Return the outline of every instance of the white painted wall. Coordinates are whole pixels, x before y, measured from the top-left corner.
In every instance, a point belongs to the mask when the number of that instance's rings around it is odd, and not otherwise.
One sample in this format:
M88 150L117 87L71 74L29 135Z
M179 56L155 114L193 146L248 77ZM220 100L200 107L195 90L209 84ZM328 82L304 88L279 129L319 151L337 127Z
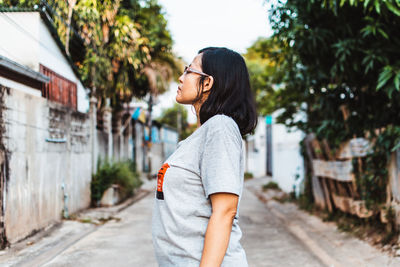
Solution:
M0 15L0 36L7 36L7 38L2 38L0 42L0 54L18 63L26 66L38 72L40 63L77 84L78 111L86 113L89 109L89 100L82 84L78 78L74 73L69 63L57 45L50 32L40 16L39 12L2 12Z
M39 41L38 43L40 17L38 12L17 12L13 13L9 12L0 12L0 36L2 36L0 43L0 54L16 62L26 66L36 71L39 71Z
M41 91L39 90L25 85L14 81L0 76L0 84L2 84L4 86L18 90L27 94L29 94L37 97L41 97Z
M254 135L248 136L247 167L247 171L252 173L254 177L265 176L266 174L266 125L264 116L258 117L258 123ZM244 145L245 147L245 142Z
M296 186L296 193L300 189L300 185L303 180L303 167L303 159L300 153L300 148L299 144L303 137L303 133L300 131L289 132L285 125L274 123L275 119L278 114L278 111L272 115L273 119L272 132L272 164L273 180L278 183L281 189L287 192L293 191L293 186ZM248 149L244 151L245 159L247 159L247 171L253 173L254 177L265 176L266 174L266 162L267 158L266 135L266 124L265 117L258 117L258 123L254 135L248 137ZM296 176L300 177L296 180Z
M272 157L272 164L273 180L279 184L280 188L286 192L290 192L293 191L293 186L296 186L296 192L298 192L300 185L304 177L304 170L303 159L300 153L300 142L304 136L301 131L297 131L289 132L285 125L274 123L278 113L276 112L271 116L273 117L272 134L272 142L273 146ZM297 180L295 179L296 175L300 176Z

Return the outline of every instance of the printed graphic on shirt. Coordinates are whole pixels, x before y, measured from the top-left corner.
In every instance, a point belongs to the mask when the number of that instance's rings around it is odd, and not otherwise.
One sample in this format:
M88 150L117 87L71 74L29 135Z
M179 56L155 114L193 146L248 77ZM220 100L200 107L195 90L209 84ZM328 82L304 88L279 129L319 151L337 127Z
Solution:
M163 188L164 178L166 172L169 167L170 167L168 163L164 163L158 173L157 178L157 191L156 198L162 200L164 200Z

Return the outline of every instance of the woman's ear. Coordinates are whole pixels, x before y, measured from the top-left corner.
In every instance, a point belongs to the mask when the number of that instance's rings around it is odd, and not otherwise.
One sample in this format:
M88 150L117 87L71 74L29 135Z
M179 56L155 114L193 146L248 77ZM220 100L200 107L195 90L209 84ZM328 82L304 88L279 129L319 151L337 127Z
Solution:
M212 76L208 76L205 82L204 83L204 87L203 92L207 92L212 88L214 81L213 77Z

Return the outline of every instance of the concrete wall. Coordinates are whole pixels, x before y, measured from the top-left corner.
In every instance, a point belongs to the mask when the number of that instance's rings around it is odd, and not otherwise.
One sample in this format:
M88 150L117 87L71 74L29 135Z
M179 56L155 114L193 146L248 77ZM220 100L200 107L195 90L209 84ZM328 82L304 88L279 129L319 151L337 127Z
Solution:
M90 113L80 113L34 94L34 88L14 89L20 85L2 77L1 83L9 86L10 90L3 90L1 119L3 129L1 141L5 148L0 154L0 164L7 163L6 170L2 169L0 174L5 176L4 194L3 199L4 223L6 235L8 242L14 243L41 229L61 220L63 213L67 208L69 215L90 206L90 186L92 169L98 157L105 159L111 150L115 160L123 160L135 158L138 172L144 172L143 161L148 166L151 160L151 174L157 174L161 163L170 155L163 152L166 146L171 154L176 148L177 143L170 138L165 144L163 139L153 145L150 151L146 152L143 141L144 125L138 122L132 123L124 132L121 144L119 135L114 135L112 145L108 133L91 128L92 122L95 122L94 111ZM176 131L167 129L169 137L177 137Z
M90 120L87 114L71 111L59 104L48 101L44 98L25 93L18 90L11 89L9 94L5 96L2 115L5 126L5 132L3 138L8 154L9 168L10 172L6 178L5 185L4 209L5 217L5 228L8 241L12 243L25 237L35 231L55 222L60 221L65 204L64 200L67 195L67 206L70 213L88 207L90 202L91 158Z
M289 132L285 125L275 123L274 120L279 113L277 112L272 115L273 119L272 130L272 178L284 191L289 192L293 191L293 187L296 186L296 191L298 191L304 176L303 169L303 159L300 153L300 142L303 137L303 133L299 131L293 131ZM266 118L260 116L258 119L258 123L254 135L248 136L247 141L247 150L245 144L245 170L252 173L256 177L266 175L267 157L267 147ZM295 179L297 175L299 179Z
M246 165L247 167L246 171L252 173L256 177L262 176L266 175L266 126L264 117L259 117L257 126L254 135L249 136L247 140L247 155L245 158L245 163L247 159Z
M304 163L302 155L300 153L300 143L304 136L302 132L298 130L293 130L289 132L288 128L284 125L275 123L275 119L279 112L280 111L273 113L272 136L272 167L273 179L279 184L280 188L287 192L291 192L296 186L296 191L298 194L304 178Z

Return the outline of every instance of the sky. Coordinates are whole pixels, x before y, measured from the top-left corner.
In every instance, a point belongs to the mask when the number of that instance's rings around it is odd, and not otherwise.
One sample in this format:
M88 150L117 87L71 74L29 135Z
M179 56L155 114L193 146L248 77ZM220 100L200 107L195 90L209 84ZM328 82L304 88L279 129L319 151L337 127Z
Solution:
M159 0L159 3L163 6L169 29L172 35L174 42L173 50L177 55L182 57L186 63L190 63L200 49L209 46L217 46L230 48L240 53L244 53L249 46L260 37L266 37L271 35L272 33L268 20L268 10L264 0L204 0L200 1L188 0ZM176 95L177 85L174 81L170 87L169 91L159 97L159 103L153 107L154 117L160 116L162 110L172 106L176 102L175 97ZM185 105L188 111L188 119L189 123L195 123L196 121L194 110L190 105Z

